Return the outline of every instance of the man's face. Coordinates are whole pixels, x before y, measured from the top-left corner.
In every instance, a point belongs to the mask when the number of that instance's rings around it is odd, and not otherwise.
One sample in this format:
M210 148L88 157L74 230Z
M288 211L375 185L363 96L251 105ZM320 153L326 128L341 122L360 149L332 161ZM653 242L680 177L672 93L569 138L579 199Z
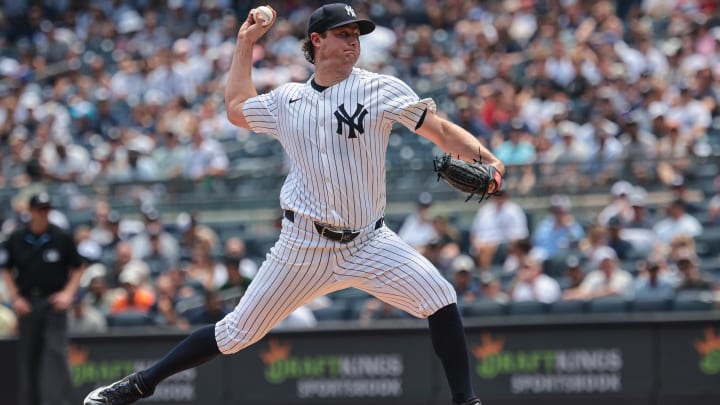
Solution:
M318 35L313 34L313 44L317 47L316 52L316 60L320 61L329 59L334 60L352 65L356 63L360 55L360 31L357 23L352 23L336 28L328 30L325 36Z
M613 259L605 258L599 263L598 268L600 270L609 275L610 274L615 270L615 262Z
M50 207L41 206L39 207L34 207L30 208L31 217L33 222L37 224L45 224L49 223L49 217Z

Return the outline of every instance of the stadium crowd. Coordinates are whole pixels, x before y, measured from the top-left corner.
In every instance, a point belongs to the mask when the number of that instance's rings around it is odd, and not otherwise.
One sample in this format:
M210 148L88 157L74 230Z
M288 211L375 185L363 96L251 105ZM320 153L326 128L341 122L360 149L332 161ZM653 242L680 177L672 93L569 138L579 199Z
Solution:
M685 290L718 291L717 245L698 253L695 238L720 225L720 176L707 191L716 193L711 199L687 197L687 189L699 177L696 162L711 162L720 141L720 22L717 2L700 0L590 1L579 0L425 1L411 0L353 1L354 8L379 23L375 32L363 38L361 67L399 77L437 101L455 119L483 140L508 166L504 194L482 204L472 225L432 214L432 198L425 193L398 230L454 282L462 303L490 300L499 302L592 300L607 295L671 298ZM226 146L259 136L233 127L226 119L222 95L237 29L256 2L223 0L33 1L11 1L0 11L0 186L18 193L6 208L1 232L6 235L23 221L28 193L49 184L136 183L180 179L196 182L222 178L243 165L242 156L230 154ZM183 328L220 319L257 271L258 261L248 257L243 238L222 238L196 214L183 214L172 227L162 221L156 205L137 193L140 220L125 219L113 209L113 199L98 195L85 196L95 215L90 223L72 223L60 209L54 213L55 222L74 231L78 247L88 266L71 315L73 331L98 331L117 324L150 324ZM288 81L306 80L313 69L303 58L300 45L308 15L320 1L268 1L279 13L275 25L255 47L253 79L260 93ZM607 187L613 198L602 211L577 218L571 197L594 187ZM363 296L360 306L345 308L344 317L365 320L403 315ZM541 190L551 191L546 218L532 218L513 198ZM332 297L301 308L287 324L314 325L314 317L335 306ZM0 305L3 329L12 330L12 312ZM649 190L668 190L671 200L650 201ZM272 157L278 175L284 170L282 154ZM408 145L422 146L400 131L396 136Z

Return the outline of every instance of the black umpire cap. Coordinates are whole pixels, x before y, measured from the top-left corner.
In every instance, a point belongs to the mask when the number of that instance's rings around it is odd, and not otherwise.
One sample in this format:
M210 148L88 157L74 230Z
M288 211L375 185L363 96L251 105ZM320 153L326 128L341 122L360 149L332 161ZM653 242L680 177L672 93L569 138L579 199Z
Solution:
M52 202L50 197L48 193L44 192L40 192L32 196L29 201L29 207L32 209L39 209L48 208L46 209L52 208Z
M323 32L330 29L353 23L358 24L361 35L367 34L371 32L375 29L375 25L372 21L365 19L358 19L354 10L350 5L342 3L331 3L323 6L315 10L309 18L307 34L308 38L312 32Z

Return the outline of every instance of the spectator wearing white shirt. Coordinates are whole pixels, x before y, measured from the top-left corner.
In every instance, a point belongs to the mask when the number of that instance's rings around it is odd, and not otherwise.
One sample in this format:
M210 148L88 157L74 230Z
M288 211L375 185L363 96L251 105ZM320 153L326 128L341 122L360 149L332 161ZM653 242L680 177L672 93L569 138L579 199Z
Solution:
M543 272L541 263L529 257L526 257L520 267L517 276L510 288L510 296L512 301L538 301L544 303L551 303L557 301L561 296L561 289L557 281Z
M433 224L433 218L431 214L431 209L433 202L432 195L427 192L423 192L418 196L416 209L405 217L399 230L398 234L404 241L418 250L421 251L429 244L438 238L437 232Z
M703 230L702 224L694 217L686 212L685 205L681 199L675 199L667 208L667 216L656 224L653 229L659 240L668 244L677 236L684 235L693 238L701 234Z
M627 271L619 267L617 255L613 249L609 247L604 247L596 250L591 262L597 268L587 274L582 282L578 287L566 290L563 294L563 299L570 300L589 300L601 297L616 295L623 295L628 294L632 291L633 281L632 275Z
M504 254L511 242L529 237L529 232L526 213L518 204L510 200L509 192L505 188L494 198L481 205L474 219L470 234L470 238L473 251L479 270L486 270L490 268L500 247Z
M630 222L633 218L634 214L629 198L634 189L633 185L626 181L621 180L614 183L611 188L612 201L599 212L597 219L598 224L603 225L607 225L611 217L618 217L624 223Z

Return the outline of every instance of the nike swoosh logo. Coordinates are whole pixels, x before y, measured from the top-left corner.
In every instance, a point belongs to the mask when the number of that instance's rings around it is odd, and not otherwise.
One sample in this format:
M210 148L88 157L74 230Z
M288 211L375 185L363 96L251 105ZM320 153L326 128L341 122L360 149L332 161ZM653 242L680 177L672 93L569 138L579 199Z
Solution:
M302 97L301 97L294 99L290 99L289 102L289 104L291 104L302 99Z

